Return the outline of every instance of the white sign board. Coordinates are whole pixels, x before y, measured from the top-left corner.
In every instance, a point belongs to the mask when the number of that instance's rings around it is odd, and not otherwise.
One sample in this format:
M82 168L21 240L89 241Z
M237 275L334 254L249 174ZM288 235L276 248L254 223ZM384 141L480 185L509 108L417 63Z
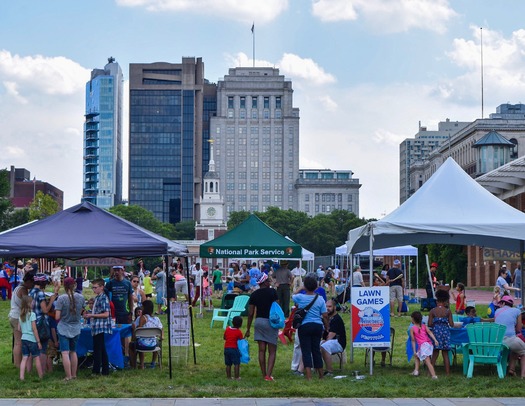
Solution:
M170 318L169 322L170 334L170 345L176 347L190 346L190 323L188 303L184 302L170 302Z

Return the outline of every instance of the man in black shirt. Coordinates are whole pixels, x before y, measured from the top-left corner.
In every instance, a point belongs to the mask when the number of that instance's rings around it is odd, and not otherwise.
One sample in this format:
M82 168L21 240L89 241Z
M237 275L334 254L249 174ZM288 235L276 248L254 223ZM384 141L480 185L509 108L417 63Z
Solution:
M390 306L391 316L394 317L395 302L397 299L398 305L398 311L397 316L400 317L402 308L403 300L403 273L399 266L401 266L401 263L397 258L393 263L394 266L388 270L387 275L387 282L385 282L389 285L390 297Z
M329 319L329 331L324 333L325 337L321 344L321 351L326 368L324 375L328 376L332 375L333 370L332 365L332 354L344 352L346 345L346 331L344 322L337 312L337 304L333 299L326 301L326 306Z

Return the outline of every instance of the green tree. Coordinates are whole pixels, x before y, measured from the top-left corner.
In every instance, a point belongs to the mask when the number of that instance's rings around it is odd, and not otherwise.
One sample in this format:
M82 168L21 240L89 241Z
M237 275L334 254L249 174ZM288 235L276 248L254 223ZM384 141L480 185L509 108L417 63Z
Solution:
M188 221L183 221L176 224L175 227L175 238L173 239L180 240L193 240L195 237L195 221L191 220L186 220Z
M0 232L10 228L9 218L13 210L13 206L9 198L10 189L9 174L10 172L6 169L2 169L4 170L0 170Z
M29 222L29 209L27 208L22 208L11 211L13 212L8 216L8 229L13 228L26 223Z
M52 197L48 195L43 193L42 191L38 191L34 199L31 203L29 207L29 221L38 220L48 217L58 212L59 208L58 204Z
M110 212L131 222L137 225L162 236L169 239L176 239L176 230L172 223L164 223L157 219L152 212L138 205L117 205L109 209Z
M429 258L429 263L436 262L439 266L437 272L437 279L449 284L452 279L456 285L457 282L467 283L467 263L468 261L465 247L458 245L432 244L426 245L418 245L419 259L419 287L424 288L428 280L428 270L426 262L426 253ZM414 271L412 283L415 287L415 272Z

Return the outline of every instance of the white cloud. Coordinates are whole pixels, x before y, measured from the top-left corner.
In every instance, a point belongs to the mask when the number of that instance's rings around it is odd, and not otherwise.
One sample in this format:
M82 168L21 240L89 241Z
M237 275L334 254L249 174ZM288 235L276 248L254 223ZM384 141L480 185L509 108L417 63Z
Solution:
M326 111L334 112L338 109L338 105L333 99L333 98L328 95L324 95L319 98L320 101Z
M289 53L285 53L281 59L275 63L263 60L256 60L256 67L274 67L279 68L281 74L283 74L295 81L307 81L309 85L323 85L336 82L335 77L331 74L325 72L323 68L319 66L316 62L309 58L303 58L297 55ZM253 66L253 59L250 59L244 52L240 52L235 55L224 55L228 62L234 67L248 67Z
M161 12L165 11L178 12L191 12L203 14L220 15L223 17L241 21L256 21L256 23L266 23L272 21L280 14L286 10L288 6L288 0L266 0L262 1L258 0L117 0L117 4L121 6L132 7L143 7L152 12Z
M456 16L456 12L450 7L448 0L391 0L387 1L381 0L312 0L312 13L322 21L327 22L356 20L361 17L368 23L373 26L376 31L385 32L403 32L414 28L440 32L444 32L448 21Z
M31 172L31 176L50 183L64 191L65 207L78 203L80 199L82 184L82 133L84 117L84 87L90 76L90 71L82 67L77 63L64 57L45 57L40 55L24 56L14 55L5 50L0 52L0 81L6 90L0 93L0 120L2 124L2 154L0 158L0 168L8 168L12 165L19 168L26 168Z
M513 100L516 103L523 100L523 95L525 91L525 75L523 68L525 61L525 30L521 29L513 32L507 39L499 32L488 29L483 29L483 65L484 91L485 101L493 101L494 105ZM480 103L481 93L481 46L480 41L481 33L479 27L471 26L472 35L471 39L458 38L453 41L452 49L447 55L454 64L465 69L465 73L455 78L442 80L434 90L435 94L447 100L459 103Z

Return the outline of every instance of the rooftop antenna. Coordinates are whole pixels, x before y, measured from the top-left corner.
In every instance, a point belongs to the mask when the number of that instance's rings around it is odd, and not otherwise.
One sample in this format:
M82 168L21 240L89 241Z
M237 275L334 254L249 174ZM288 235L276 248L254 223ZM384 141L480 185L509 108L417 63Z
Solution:
M480 38L481 58L481 117L483 120L484 116L484 84L483 57L483 42L482 27L480 27Z
M252 35L252 39L253 43L252 47L253 61L253 66L255 69L255 38L254 27L254 23L253 21L251 29Z

